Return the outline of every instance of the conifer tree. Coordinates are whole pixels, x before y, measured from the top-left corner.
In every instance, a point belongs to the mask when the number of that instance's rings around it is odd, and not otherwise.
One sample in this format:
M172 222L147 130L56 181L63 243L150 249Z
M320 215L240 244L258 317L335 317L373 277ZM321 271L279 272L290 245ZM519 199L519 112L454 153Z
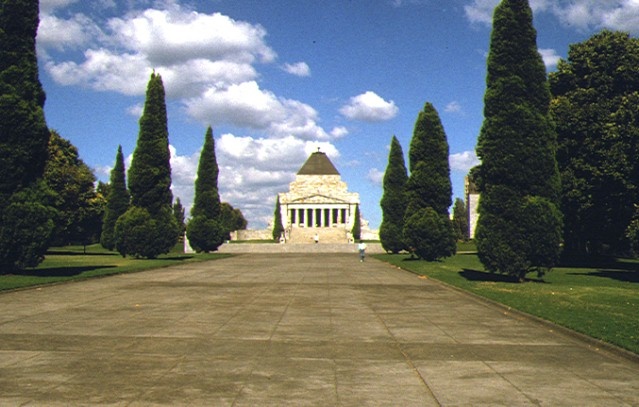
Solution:
M185 209L182 204L179 197L177 197L175 202L173 205L173 214L175 218L178 225L178 230L179 240L182 241L184 233L186 228L185 223Z
M351 232L353 239L357 241L361 239L361 217L359 207L359 205L356 205L355 209L353 226Z
M44 116L45 94L39 80L35 43L39 20L39 0L0 0L0 231L0 269L7 270L37 265L42 259L48 247L50 236L54 226L52 219L56 212L50 205L51 195L42 178L47 156L49 133Z
M112 251L115 247L115 225L118 218L126 212L129 207L130 201L130 195L126 185L126 180L124 159L121 144L117 150L115 163L110 175L110 181L105 212L103 220L102 232L100 240L102 247Z
M131 254L137 257L155 258L158 254L168 253L178 241L178 226L172 211L171 173L167 118L164 87L160 74L153 73L148 84L143 115L140 120L140 129L136 148L128 175L131 198L131 208L117 220L115 229L117 250L123 255Z
M200 156L195 187L194 205L191 211L191 218L187 225L187 237L192 248L198 252L208 252L216 250L223 242L227 232L220 218L221 204L218 189L218 179L219 169L217 164L212 127L209 126L206 132L203 148Z
M403 234L405 243L411 252L429 261L453 255L456 250L455 238L449 216L448 210L452 202L452 187L450 179L449 148L445 132L437 111L431 103L426 103L423 110L419 113L415 126L409 152L410 175L406 185L407 207L404 217L404 225ZM428 228L415 226L429 224Z
M406 199L406 185L408 178L402 148L397 138L393 136L391 141L388 164L385 173L383 181L383 195L380 203L382 211L382 221L379 232L381 244L385 251L394 253L398 253L405 248L403 237L403 225L407 202Z
M284 232L284 228L282 223L281 208L279 194L276 201L276 205L274 215L274 219L272 235L274 240L278 241Z
M528 271L537 271L542 273L555 265L558 260L561 235L561 216L558 210L560 183L556 159L556 134L549 115L550 96L544 63L538 51L532 19L532 12L527 0L503 0L495 10L488 63L484 113L485 118L478 141L477 152L482 161L480 189L482 193L476 235L479 258L489 271L508 274L522 280Z
M453 226L455 235L457 240L464 241L469 239L469 227L468 214L465 203L462 199L458 198L455 201L453 208Z

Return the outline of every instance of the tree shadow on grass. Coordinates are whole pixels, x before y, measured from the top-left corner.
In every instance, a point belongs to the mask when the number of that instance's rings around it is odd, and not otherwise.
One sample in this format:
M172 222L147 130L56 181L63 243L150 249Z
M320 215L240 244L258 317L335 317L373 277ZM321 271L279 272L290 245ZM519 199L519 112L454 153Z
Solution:
M604 269L599 270L590 272L574 273L566 273L570 275L581 276L590 276L606 278L612 279L623 282L639 283L639 272L635 270Z
M488 282L511 283L520 284L518 278L514 276L503 274L493 273L482 271L467 269L463 269L463 271L459 271L459 275L469 281L478 282ZM545 283L544 279L526 278L524 282Z
M59 267L40 269L28 269L6 273L10 275L36 277L71 277L79 275L85 272L111 268L115 268L117 266L78 266L76 267Z
M611 257L574 257L562 259L561 267L574 268L579 268L594 269L590 271L566 273L569 275L582 276L592 276L612 279L623 282L639 283L639 262Z

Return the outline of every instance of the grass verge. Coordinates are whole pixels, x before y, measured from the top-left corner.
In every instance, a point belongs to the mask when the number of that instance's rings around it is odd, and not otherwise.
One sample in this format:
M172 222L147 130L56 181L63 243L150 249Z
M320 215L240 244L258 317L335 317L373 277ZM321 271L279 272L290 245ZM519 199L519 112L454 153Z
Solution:
M24 270L16 274L0 274L0 291L89 278L154 269L193 262L197 262L218 259L231 256L227 254L210 253L206 254L186 254L179 252L178 247L170 253L160 256L156 259L146 259L124 258L117 253L108 251L99 245L92 245L85 248L81 246L71 246L59 248L51 248L47 253L44 261L36 268Z
M554 269L542 279L530 279L524 283L516 283L505 276L486 272L475 253L463 253L439 262L429 262L412 260L407 255L376 255L375 257L404 269L438 280L508 306L626 349L639 354L639 261L619 259L611 259L593 264L582 264L574 261Z

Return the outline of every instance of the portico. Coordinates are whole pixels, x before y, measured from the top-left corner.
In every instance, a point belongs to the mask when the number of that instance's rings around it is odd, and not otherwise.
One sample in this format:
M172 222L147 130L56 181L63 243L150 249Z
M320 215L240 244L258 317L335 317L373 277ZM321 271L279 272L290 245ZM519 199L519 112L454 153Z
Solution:
M359 194L349 192L346 183L342 181L339 173L325 153L318 151L311 155L296 175L295 180L289 184L289 192L279 194L282 221L285 229L285 240L300 243L310 243L308 234L320 234L322 241L345 242L350 241L350 232L353 226L356 207L360 204Z

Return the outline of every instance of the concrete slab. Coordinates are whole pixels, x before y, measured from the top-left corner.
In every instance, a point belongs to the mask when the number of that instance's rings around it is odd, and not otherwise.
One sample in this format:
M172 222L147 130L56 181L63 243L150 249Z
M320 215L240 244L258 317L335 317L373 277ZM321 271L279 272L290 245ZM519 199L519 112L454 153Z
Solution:
M466 405L639 406L639 362L565 333L428 280L371 259L361 264L354 253L316 253L312 254L246 254L227 259L75 283L0 294L0 405L207 406L253 406L257 405L298 406L455 406Z

